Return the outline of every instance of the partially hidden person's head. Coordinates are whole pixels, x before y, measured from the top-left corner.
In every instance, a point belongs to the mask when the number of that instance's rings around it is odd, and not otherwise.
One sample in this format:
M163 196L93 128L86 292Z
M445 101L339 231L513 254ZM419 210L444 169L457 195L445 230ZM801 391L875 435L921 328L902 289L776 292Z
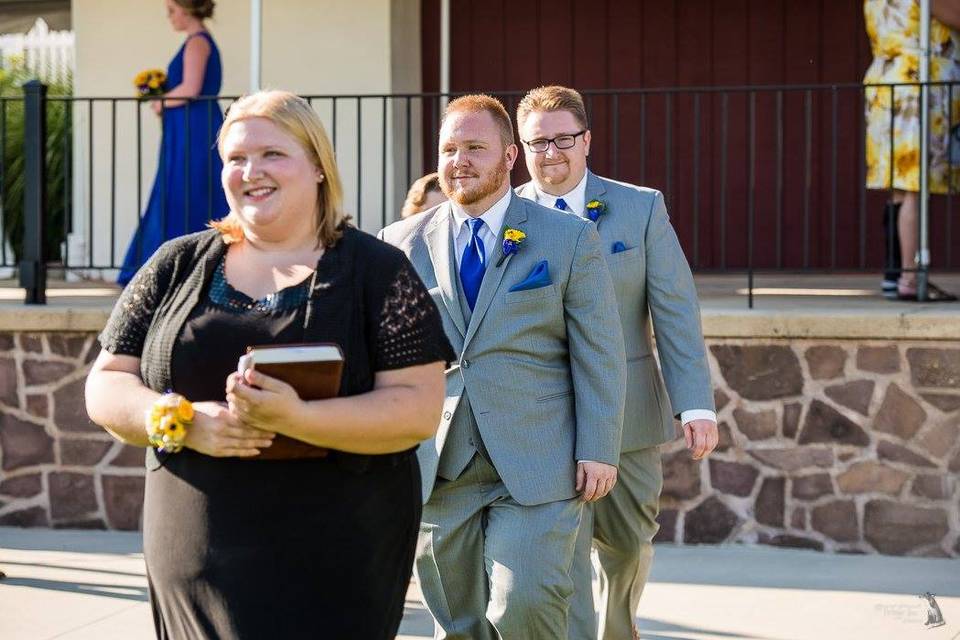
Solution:
M290 92L273 90L259 92L242 97L230 106L218 135L218 145L223 162L222 182L231 211L227 217L211 225L220 230L228 242L242 240L246 232L262 238L281 239L293 233L314 233L319 245L331 248L342 235L342 228L348 218L343 211L343 188L333 149L321 120L306 100Z
M216 2L212 0L164 0L168 19L175 31L185 31L206 19L213 17Z
M528 92L520 102L517 109L517 126L524 148L526 165L531 177L539 188L555 195L562 195L573 189L583 177L590 149L591 135L583 100L580 94L574 89L556 85L539 87Z
M446 200L440 186L438 173L433 172L418 179L411 185L401 211L401 218L405 218L428 210L440 204Z
M509 174L519 153L514 142L513 128L508 114L500 101L488 95L466 95L451 101L446 107L440 127L438 171L441 189L449 199L461 205L480 207L492 205L509 187Z

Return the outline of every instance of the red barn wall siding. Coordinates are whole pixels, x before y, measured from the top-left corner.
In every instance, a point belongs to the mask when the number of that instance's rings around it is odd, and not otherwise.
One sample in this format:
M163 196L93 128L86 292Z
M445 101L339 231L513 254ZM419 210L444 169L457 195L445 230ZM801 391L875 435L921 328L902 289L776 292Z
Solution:
M886 194L862 190L863 145L861 91L845 89L836 91L760 91L751 99L746 93L688 93L588 97L593 137L591 167L598 173L663 190L682 245L695 266L709 268L746 266L750 168L753 172L754 264L759 267L868 267L882 264L880 213ZM522 91L541 84L560 83L583 90L859 83L871 57L863 23L862 0L451 0L451 91ZM439 89L439 0L422 0L424 92ZM945 198L934 198L932 214L934 265L943 264L948 250L945 229L949 212ZM435 112L425 109L427 164L435 163ZM516 183L528 179L521 157L513 177ZM751 165L750 124L751 100L755 116ZM953 256L960 255L960 234L953 234ZM512 113L517 98L503 98Z

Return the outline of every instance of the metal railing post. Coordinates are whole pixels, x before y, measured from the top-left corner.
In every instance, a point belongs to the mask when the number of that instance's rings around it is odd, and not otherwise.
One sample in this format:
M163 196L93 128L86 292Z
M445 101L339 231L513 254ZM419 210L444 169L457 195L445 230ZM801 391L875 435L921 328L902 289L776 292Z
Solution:
M930 261L929 240L929 211L930 181L929 177L930 125L929 109L930 53L930 0L920 0L921 21L920 28L920 40L921 56L919 73L920 85L920 167L919 175L920 189L918 236L918 243L916 287L918 301L926 301L928 297L928 281Z
M36 79L23 84L25 99L24 145L24 227L23 246L19 270L20 284L26 291L25 304L46 304L46 258L44 250L46 207L46 125L47 87Z

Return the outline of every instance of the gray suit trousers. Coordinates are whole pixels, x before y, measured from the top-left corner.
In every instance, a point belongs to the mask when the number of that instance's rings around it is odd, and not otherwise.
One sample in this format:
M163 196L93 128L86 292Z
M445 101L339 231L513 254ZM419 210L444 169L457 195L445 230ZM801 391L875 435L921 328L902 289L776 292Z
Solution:
M612 491L600 501L587 506L579 534L572 576L575 586L575 596L570 605L569 638L573 640L628 640L633 637L634 619L652 563L654 551L652 541L659 528L657 521L659 497L663 482L659 447L649 447L644 449L622 453L620 462L618 480ZM598 624L592 590L591 543L597 550L599 559L600 594L599 605L600 619Z
M567 617L573 585L570 575L583 504L578 498L528 506L519 505L510 495L493 466L482 455L475 455L457 480L438 479L431 498L424 506L415 568L425 601L435 620L435 638L450 640L487 640L560 639L567 637Z

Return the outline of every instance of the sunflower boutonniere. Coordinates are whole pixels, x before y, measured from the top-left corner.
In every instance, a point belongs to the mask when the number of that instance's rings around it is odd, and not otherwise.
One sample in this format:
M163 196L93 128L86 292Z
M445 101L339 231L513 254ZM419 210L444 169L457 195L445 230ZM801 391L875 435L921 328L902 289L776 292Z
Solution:
M603 214L607 213L607 206L605 202L597 199L594 199L586 203L586 216L592 221L596 223Z
M504 232L503 235L501 256L495 266L499 268L506 258L506 257L519 251L520 248L526 237L526 234L520 230L507 227Z

